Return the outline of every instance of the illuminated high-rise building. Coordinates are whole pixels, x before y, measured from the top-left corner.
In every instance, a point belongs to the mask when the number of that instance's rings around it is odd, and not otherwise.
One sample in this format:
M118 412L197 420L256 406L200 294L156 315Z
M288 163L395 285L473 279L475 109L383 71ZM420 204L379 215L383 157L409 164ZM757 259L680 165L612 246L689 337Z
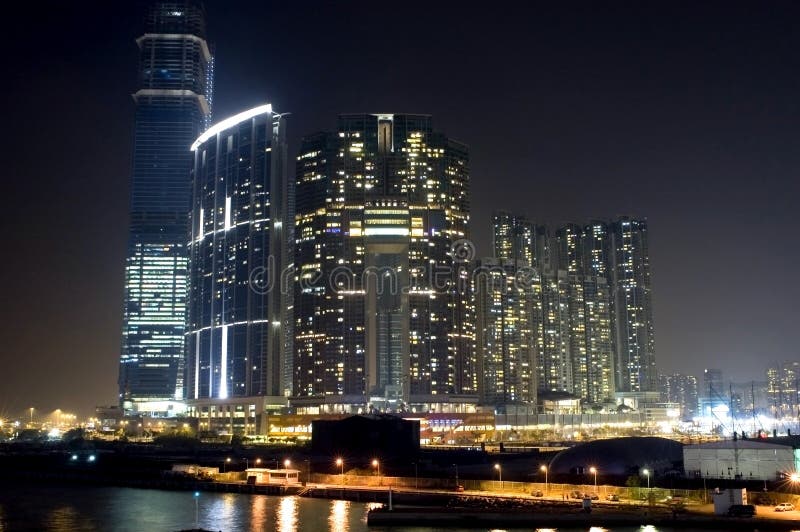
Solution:
M553 271L545 270L541 276L537 299L533 305L537 356L538 388L544 392L567 392L587 403L597 403L611 399L615 391L611 335L610 302L608 284L604 278L594 276L572 275L563 270Z
M125 273L123 326L119 378L120 401L126 409L136 409L167 414L173 406L172 401L183 399L183 362L187 264L188 218L191 194L189 173L191 165L190 145L202 131L211 113L212 58L206 39L205 14L201 4L192 0L155 1L147 10L144 32L136 41L139 48L139 70L137 90L133 95L136 107L131 179L130 226Z
M259 397L282 398L291 394L291 340L287 335L291 321L291 262L292 190L287 167L286 120L267 104L242 112L209 128L191 145L194 158L190 249L188 315L186 337L186 397L196 416L203 419L212 407L235 425L234 431L249 432L256 429L263 402Z
M572 362L569 341L569 293L568 278L565 272L547 270L541 274L541 299L534 307L537 337L537 366L538 376L537 381L539 390L548 392L561 391L571 392L573 387Z
M648 229L646 220L623 217L610 224L611 245L613 301L617 381L617 390L623 392L657 392L657 373L655 361L655 344L652 305L651 278Z
M386 408L401 408L409 402L449 394L475 394L473 311L470 299L467 265L475 252L468 240L469 204L468 147L434 131L428 115L358 114L340 116L337 131L304 137L297 160L295 336L294 395L362 406L372 397L385 399Z
M690 375L676 373L669 375L659 375L660 399L666 403L676 403L680 405L681 409L681 418L685 421L690 421L697 415L699 402L697 377Z
M611 328L609 288L605 278L587 275L570 275L567 280L569 293L568 297L569 309L569 342L572 371L572 386L571 393L589 403L598 403L611 400L615 390Z
M787 361L768 368L766 373L767 379L767 396L770 412L777 417L790 416L794 417L798 415L798 407L800 407L800 362L794 361Z
M506 259L482 259L474 272L477 325L476 330L478 385L479 396L482 403L499 405L518 403L533 405L536 401L537 385L534 306L539 296L540 286L539 280L525 261Z
M503 260L524 261L527 265L536 267L537 263L536 256L536 227L526 217L512 214L504 211L493 212L492 228L494 258Z

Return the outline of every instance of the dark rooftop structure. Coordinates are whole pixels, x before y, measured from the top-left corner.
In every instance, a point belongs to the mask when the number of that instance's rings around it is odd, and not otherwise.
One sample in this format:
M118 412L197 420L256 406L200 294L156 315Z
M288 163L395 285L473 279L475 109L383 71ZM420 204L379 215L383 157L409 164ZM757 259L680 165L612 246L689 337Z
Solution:
M317 420L312 422L312 450L314 454L356 458L360 461L366 463L375 458L388 459L401 459L413 457L419 452L420 430L418 421L411 421L388 415L358 415L339 420Z
M636 475L645 467L657 475L675 469L680 469L683 458L681 443L664 438L654 437L624 437L587 442L563 451L554 458L550 465L551 474L588 474L589 468L594 467L604 475L619 476Z

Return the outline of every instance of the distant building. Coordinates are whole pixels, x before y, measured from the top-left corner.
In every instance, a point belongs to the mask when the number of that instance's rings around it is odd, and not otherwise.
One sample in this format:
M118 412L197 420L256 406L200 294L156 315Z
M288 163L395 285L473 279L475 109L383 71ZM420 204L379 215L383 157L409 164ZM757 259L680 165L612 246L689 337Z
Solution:
M220 416L230 432L256 433L267 396L274 405L290 394L291 343L287 333L291 320L291 293L287 288L286 270L291 265L291 186L287 173L286 119L273 111L271 105L263 105L237 115L212 126L190 146L194 157L189 274L188 315L186 337L186 388L193 415L203 420Z
M503 211L497 211L492 214L492 235L493 257L501 260L524 261L528 266L536 267L538 263L536 256L536 237L535 226L526 217Z
M483 404L499 404L522 403L533 405L536 401L536 353L533 305L539 294L539 282L525 261L506 259L484 259L479 262L474 274L475 286L477 360L479 397Z
M800 362L794 361L787 361L768 368L766 373L767 379L767 393L770 411L775 417L797 416L800 409Z
M612 263L609 279L612 286L612 317L615 335L617 390L627 392L657 392L657 380L652 302L652 296L648 230L646 220L623 217L610 224L611 250L609 254Z
M681 419L688 421L695 417L698 412L698 390L696 377L689 375L677 373L669 375L659 375L659 385L662 402L679 404L681 412Z
M474 312L469 285L468 265L474 257L474 248L469 240L469 154L466 146L434 130L430 116L406 114L348 114L339 116L337 131L307 135L302 141L296 163L297 201L296 209L294 395L324 402L337 401L351 411L366 411L366 405L375 402L390 410L402 410L413 401L435 401L441 395L476 393L474 346Z
M119 397L124 409L157 412L168 415L175 402L184 399L183 362L187 264L188 216L191 194L190 172L192 158L188 147L203 130L211 114L213 75L213 59L206 40L205 13L199 0L154 1L147 10L144 31L136 40L139 48L138 90L134 93L135 119L131 179L130 224L124 286L124 306L119 377Z

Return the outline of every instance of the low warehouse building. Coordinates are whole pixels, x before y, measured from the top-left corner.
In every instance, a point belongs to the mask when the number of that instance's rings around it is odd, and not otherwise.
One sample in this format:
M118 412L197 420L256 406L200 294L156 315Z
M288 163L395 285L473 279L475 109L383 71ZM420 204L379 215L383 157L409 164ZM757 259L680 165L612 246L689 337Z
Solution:
M701 478L724 478L750 480L779 480L797 471L800 463L796 449L790 441L730 440L684 446L683 454L684 468L687 476Z

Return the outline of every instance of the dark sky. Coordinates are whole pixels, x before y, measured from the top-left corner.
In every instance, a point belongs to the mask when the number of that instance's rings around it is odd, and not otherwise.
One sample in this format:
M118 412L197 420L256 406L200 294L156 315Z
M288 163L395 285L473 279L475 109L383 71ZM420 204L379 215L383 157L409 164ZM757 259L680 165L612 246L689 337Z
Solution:
M293 147L302 134L333 127L340 112L412 112L433 114L436 128L470 145L474 235L481 254L488 254L489 213L498 208L520 211L538 222L554 223L628 214L649 218L658 369L699 374L705 366L720 367L734 380L762 379L767 362L799 358L798 207L800 60L799 4L795 2L532 2L524 8L498 1L465 8L464 2L235 2L207 1L210 37L217 49L216 115L218 119L263 102L290 113ZM115 403L120 336L134 92L142 3L76 2L30 3L24 12L4 15L2 83L2 261L3 287L0 354L0 416L15 415L32 405L43 412L59 408L89 413L94 405Z

